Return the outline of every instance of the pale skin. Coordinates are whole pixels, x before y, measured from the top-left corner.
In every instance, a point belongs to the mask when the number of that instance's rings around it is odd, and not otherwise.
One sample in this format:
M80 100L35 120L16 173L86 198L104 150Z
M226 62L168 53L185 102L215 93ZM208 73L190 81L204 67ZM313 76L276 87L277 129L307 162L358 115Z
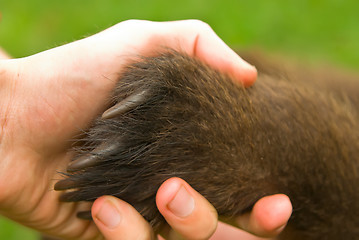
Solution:
M109 96L124 66L136 56L155 54L165 47L177 49L197 58L230 75L246 86L253 84L257 75L255 68L246 63L221 40L206 23L194 20L158 23L146 21L130 20L118 24L100 33L84 39L21 59L10 59L4 52L0 52L0 79L1 83L0 104L0 213L36 230L67 239L155 239L156 237L147 222L128 204L114 197L106 196L97 199L92 207L93 222L78 220L75 215L77 211L88 210L91 206L87 203L59 203L58 198L60 193L52 190L55 181L62 178L59 172L64 171L71 158L70 148L72 139L89 126L90 122L106 108ZM181 179L174 178L166 181L159 189L156 197L157 207L172 227L161 232L166 239L223 239L224 234L228 234L228 227L218 222L217 213L210 203ZM289 199L284 195L279 194L260 199L250 213L233 220L234 225L259 236L274 237L282 230L290 216L292 208ZM233 239L237 239L242 233L235 229L231 229ZM250 235L242 239L253 239Z

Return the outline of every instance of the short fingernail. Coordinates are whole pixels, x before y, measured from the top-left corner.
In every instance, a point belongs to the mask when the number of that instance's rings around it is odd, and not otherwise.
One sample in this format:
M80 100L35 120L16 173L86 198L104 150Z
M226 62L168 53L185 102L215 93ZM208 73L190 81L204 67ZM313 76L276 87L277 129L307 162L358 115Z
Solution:
M169 210L175 215L179 217L186 217L190 215L193 212L195 204L193 198L182 185L180 188L173 199L168 205Z
M116 227L120 224L121 218L120 212L118 210L112 202L108 200L105 200L102 205L100 209L96 215L94 216L106 226L111 229L115 228Z

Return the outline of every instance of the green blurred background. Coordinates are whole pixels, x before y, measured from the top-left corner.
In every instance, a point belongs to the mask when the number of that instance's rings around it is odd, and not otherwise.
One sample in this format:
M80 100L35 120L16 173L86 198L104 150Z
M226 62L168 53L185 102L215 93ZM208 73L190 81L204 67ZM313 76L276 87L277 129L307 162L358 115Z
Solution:
M179 1L161 0L69 0L55 1L33 0L0 0L0 11L2 18L0 25L0 45L15 57L27 56L95 33L118 22L128 19L144 19L162 21L195 18L208 22L221 38L231 46L256 47L272 52L277 52L311 62L324 62L356 70L359 70L359 1L355 0L239 0L183 0ZM37 239L37 234L18 226L0 218L0 239Z

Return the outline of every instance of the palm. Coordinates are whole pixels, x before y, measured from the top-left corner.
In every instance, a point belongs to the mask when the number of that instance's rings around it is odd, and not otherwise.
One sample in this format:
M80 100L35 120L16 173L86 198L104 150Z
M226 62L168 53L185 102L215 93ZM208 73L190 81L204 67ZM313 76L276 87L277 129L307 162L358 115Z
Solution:
M66 79L62 76L49 77L47 72L27 70L26 60L20 63L25 67L26 71L12 82L17 87L11 88L13 101L1 100L9 103L11 111L6 113L7 119L3 129L3 141L1 145L1 154L6 157L7 161L0 169L0 189L4 189L0 195L0 203L1 211L15 220L41 231L66 237L92 236L98 232L93 224L89 228L89 222L78 220L75 215L76 209L89 210L89 206L84 204L62 203L58 201L59 193L53 191L53 185L56 180L61 178L60 172L64 170L70 158L68 151L71 145L70 139L79 134L81 130L87 127L105 103L111 84L93 84L85 78L79 79L68 77ZM31 69L39 69L35 61L31 61Z

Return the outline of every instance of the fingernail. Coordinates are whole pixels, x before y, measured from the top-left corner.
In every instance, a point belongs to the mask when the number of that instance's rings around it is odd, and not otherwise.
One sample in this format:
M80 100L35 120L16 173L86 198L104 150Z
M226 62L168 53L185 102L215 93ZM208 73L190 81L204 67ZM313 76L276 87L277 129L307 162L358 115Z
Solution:
M112 229L118 226L121 220L121 216L119 211L118 210L111 201L107 200L105 200L102 205L100 209L96 215L95 216L96 218L106 226L111 229Z
M186 217L190 215L193 211L195 205L194 200L192 197L182 185L180 188L173 199L168 205L168 209L175 215L179 217Z

